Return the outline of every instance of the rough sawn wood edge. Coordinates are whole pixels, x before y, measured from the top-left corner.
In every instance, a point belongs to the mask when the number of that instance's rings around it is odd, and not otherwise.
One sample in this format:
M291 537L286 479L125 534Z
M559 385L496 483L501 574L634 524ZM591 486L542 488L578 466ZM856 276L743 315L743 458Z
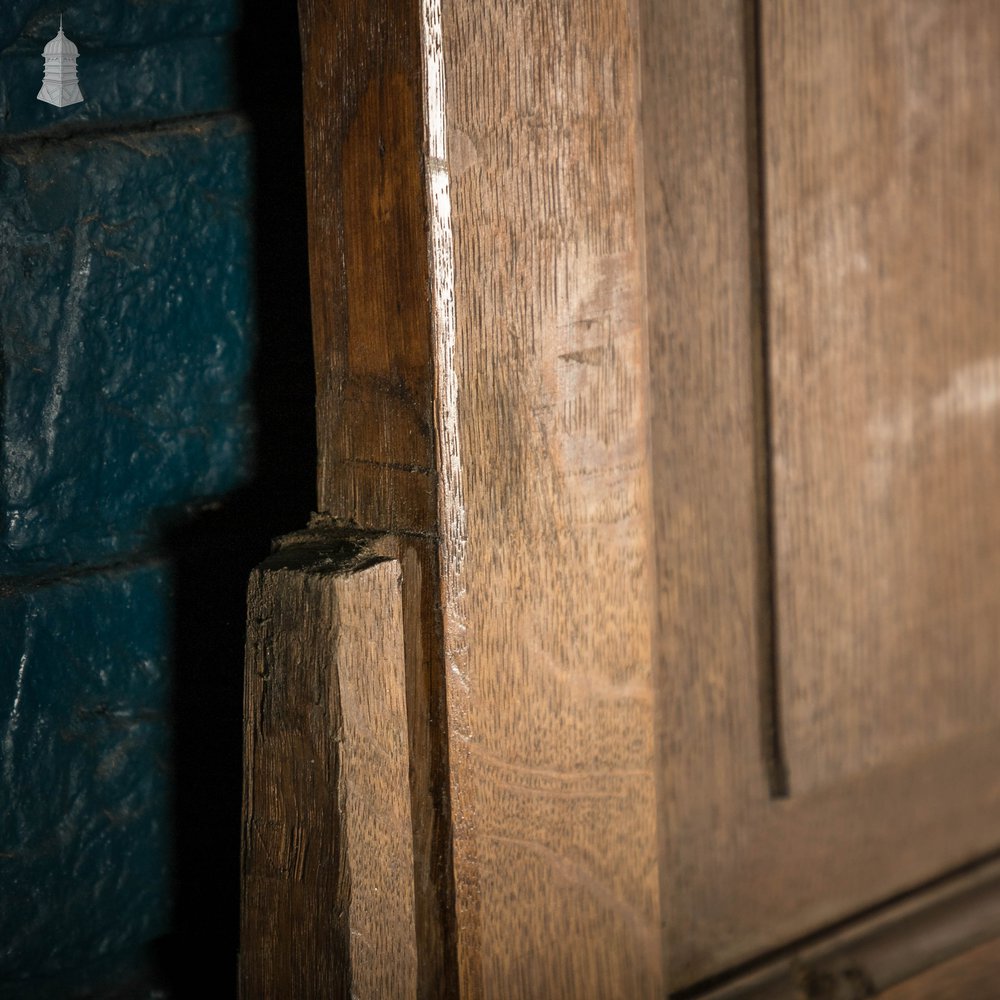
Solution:
M339 540L310 544L283 546L251 575L248 597L248 634L245 682L245 742L240 981L242 997L416 997L417 961L403 636L402 566L398 561L379 555L363 542Z

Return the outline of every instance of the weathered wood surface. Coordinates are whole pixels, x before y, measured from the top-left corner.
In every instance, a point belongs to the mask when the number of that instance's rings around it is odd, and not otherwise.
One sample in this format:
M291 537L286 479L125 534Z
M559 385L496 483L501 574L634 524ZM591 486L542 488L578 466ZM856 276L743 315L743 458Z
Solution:
M998 379L990 356L999 241L976 220L996 211L997 120L981 115L997 94L997 9L982 1L875 0L870 5L641 0L644 158L636 132L636 18L628 0L302 2L320 454L320 525L371 531L373 551L399 562L409 748L418 992L421 996L645 996L662 991L661 954L668 955L674 989L886 899L996 846L1000 801L987 653L998 646L990 454ZM650 647L655 638L661 833L657 847ZM645 171L649 294L643 287L640 184ZM652 402L647 391L643 302L651 316ZM651 550L655 536L659 634L652 636ZM967 684L947 685L954 662L968 666ZM661 940L660 892L670 924Z
M947 395L950 380L995 340L997 237L972 215L975 203L995 217L996 186L982 195L1000 154L994 94L997 8L988 4L761 4L759 27L751 4L644 0L642 89L652 383L653 465L660 623L656 680L662 723L659 751L664 794L661 848L670 986L679 988L828 925L997 848L1000 815L997 734L983 727L999 689L986 683L985 650L993 641L996 613L974 637L961 631L985 616L1000 587L982 585L996 571L991 470L974 482L969 461L992 467L989 363ZM898 461L888 508L856 493L871 468L841 445L856 438L857 402L913 392L916 411L943 392L938 427ZM810 722L809 641L858 613L876 630L879 616L898 614L879 641L915 650L912 673L891 657L845 660L841 673L817 683L817 717ZM811 283L841 282L842 297L824 285L828 312L805 319L838 323L859 295L879 316L815 330L788 312L804 287L794 270L809 267ZM897 546L862 588L867 605L835 596L834 552L865 566L864 532ZM806 573L798 538L835 528L843 534L822 554L830 599L802 607L817 577L796 592L795 573ZM867 176L867 251L887 272L884 292L872 272L852 276L851 242L860 210L846 195L863 188ZM836 160L824 135L844 127L869 131L842 137ZM789 444L813 464L790 479ZM768 516L770 447L779 506ZM785 768L792 797L772 798ZM839 393L839 355L854 377ZM827 221L812 227L794 214L801 209ZM950 303L963 324L955 330L944 321ZM808 242L833 239L826 258ZM817 18L827 27L806 34L800 26ZM868 694L886 711L885 732ZM899 592L871 588L891 577ZM800 258L784 244L796 231ZM888 259L891 244L912 263ZM820 368L797 365L829 353ZM767 622L777 596L777 633ZM847 183L843 204L829 191ZM770 110L780 98L787 106L777 119ZM978 116L984 127L976 138L969 123ZM983 547L970 547L978 523ZM912 247L899 235L912 225Z
M417 958L404 670L404 622L401 564L343 544L288 546L252 573L249 592L245 712L246 722L241 953L241 995L246 998L381 997L414 998L417 994Z
M382 535L383 551L403 563L417 934L421 996L442 998L457 992L443 656L440 634L436 499L432 279L426 125L428 87L423 5L415 0L367 0L359 3L301 0L299 10L302 37L311 284L317 386L318 498L321 525L359 528Z

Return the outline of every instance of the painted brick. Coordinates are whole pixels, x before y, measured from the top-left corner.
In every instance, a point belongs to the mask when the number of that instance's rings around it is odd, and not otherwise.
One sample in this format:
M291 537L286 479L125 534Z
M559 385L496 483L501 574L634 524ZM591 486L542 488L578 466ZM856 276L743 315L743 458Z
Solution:
M88 964L150 940L168 927L171 831L169 805L169 662L171 639L171 574L166 563L153 561L132 568L89 573L0 595L0 734L0 887L0 984Z
M236 82L230 37L239 25L240 3L236 0L102 0L55 2L51 0L5 0L0 15L0 132L10 134L86 122L117 123L185 116L232 109L236 99ZM78 69L85 102L58 109L36 99L43 71L42 47L55 35L62 13L66 33L80 50Z
M0 59L0 132L14 134L85 122L122 123L187 116L233 108L236 88L230 40L226 36L166 41L157 45L81 52L77 70L85 101L62 109L37 100L43 69L40 46L29 52L11 52Z
M66 32L80 47L138 46L171 39L200 37L231 33L240 26L241 0L130 0L5 0L0 12L0 54L20 41L41 51L41 47L57 30L60 13L64 16Z
M252 426L248 380L254 354L249 220L250 138L242 120L230 117L130 133L22 143L0 154L0 346L3 357L2 440L0 444L0 575L103 559L149 545L160 524L241 484L252 462Z

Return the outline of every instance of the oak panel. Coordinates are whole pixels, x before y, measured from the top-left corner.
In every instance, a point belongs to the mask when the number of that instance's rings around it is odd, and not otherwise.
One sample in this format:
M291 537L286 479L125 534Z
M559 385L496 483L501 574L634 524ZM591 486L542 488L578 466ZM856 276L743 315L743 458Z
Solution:
M882 0L812 4L767 0L762 7L763 110L766 162L775 523L781 704L792 791L804 791L993 724L1000 708L996 669L1000 638L1000 465L1000 226L1000 7L988 0Z
M864 733L865 706L842 705L847 717L826 722L810 737L826 751L803 745L805 728L774 728L793 707L781 691L786 679L810 665L789 648L789 580L780 560L792 549L787 471L781 466L786 437L803 433L790 412L793 385L781 336L772 330L780 311L768 298L791 294L797 286L766 283L779 236L773 232L782 194L774 173L772 88L759 86L759 69L779 73L781 60L766 53L776 31L772 6L737 3L648 2L642 3L644 165L652 381L653 473L659 615L656 663L657 698L663 722L658 747L663 790L661 849L670 988L686 987L895 897L995 849L1000 821L1000 735L982 713L951 732L920 729L855 769L828 773L819 783L803 781L804 768L857 756L857 745L846 741L847 758L839 758L833 729L840 724ZM938 521L926 520L897 540L909 549L938 548L958 537L951 523L986 517L985 501L975 500ZM951 259L939 274L922 276L946 297L972 280ZM830 412L813 445L817 454L835 452L844 417ZM957 703L968 696L942 666L935 691ZM864 88L864 77L827 65L815 77ZM888 363L876 353L857 393L877 383ZM800 524L811 523L814 495L796 495ZM773 378L788 377L784 404L763 375L767 358ZM825 5L787 4L784 16L807 17ZM816 406L807 381L795 388L804 411ZM967 452L988 447L981 429L966 439ZM915 704L934 711L913 692L903 692L904 714ZM774 486L784 491L784 505L767 512ZM968 601L973 610L993 598L985 589ZM988 532L978 565L990 567ZM768 628L775 594L778 631ZM782 764L792 776L790 788L781 786ZM834 621L840 607L831 606L824 621ZM992 625L974 641L987 645ZM872 512L846 503L857 517Z

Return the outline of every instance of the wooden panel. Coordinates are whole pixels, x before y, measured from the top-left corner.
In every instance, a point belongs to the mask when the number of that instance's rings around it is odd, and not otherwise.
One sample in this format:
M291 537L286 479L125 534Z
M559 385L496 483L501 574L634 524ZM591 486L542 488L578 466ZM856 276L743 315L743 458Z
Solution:
M806 790L994 723L1000 709L996 662L1000 641L1000 467L996 460L1000 432L1000 115L1000 6L990 0L835 0L818 4L766 0L762 20L770 321L780 682L791 790Z
M255 570L250 582L245 706L246 745L241 952L241 994L246 997L416 997L417 965L404 671L401 566L394 560L372 561L347 544L338 548L290 547Z
M772 728L788 703L775 701L773 681L807 665L789 656L781 632L775 644L768 626L771 557L768 535L765 414L768 386L763 379L766 252L775 241L760 230L762 187L756 175L761 155L774 156L770 121L759 149L755 4L643 1L642 13L646 220L652 379L653 467L659 609L656 685L663 723L658 749L664 792L661 848L670 988L686 987L893 897L997 848L1000 825L1000 741L995 726L931 743L920 733L907 750L813 787L792 781L790 797L780 797L783 764L796 759ZM934 279L944 293L966 281L951 265ZM952 519L984 517L977 500ZM778 209L771 179L768 222ZM787 5L797 11L814 11L825 5ZM849 78L828 65L825 77ZM874 379L885 362L873 359ZM925 539L906 538L909 550ZM941 695L960 700L961 690Z
M438 324L440 509L459 951L463 997L647 997L661 991L650 648L649 486L642 272L637 231L635 25L628 3L617 0L472 0L442 5L444 118L431 117L431 136L446 137L450 185L437 187L439 215L449 212L454 243L454 312L443 309Z

